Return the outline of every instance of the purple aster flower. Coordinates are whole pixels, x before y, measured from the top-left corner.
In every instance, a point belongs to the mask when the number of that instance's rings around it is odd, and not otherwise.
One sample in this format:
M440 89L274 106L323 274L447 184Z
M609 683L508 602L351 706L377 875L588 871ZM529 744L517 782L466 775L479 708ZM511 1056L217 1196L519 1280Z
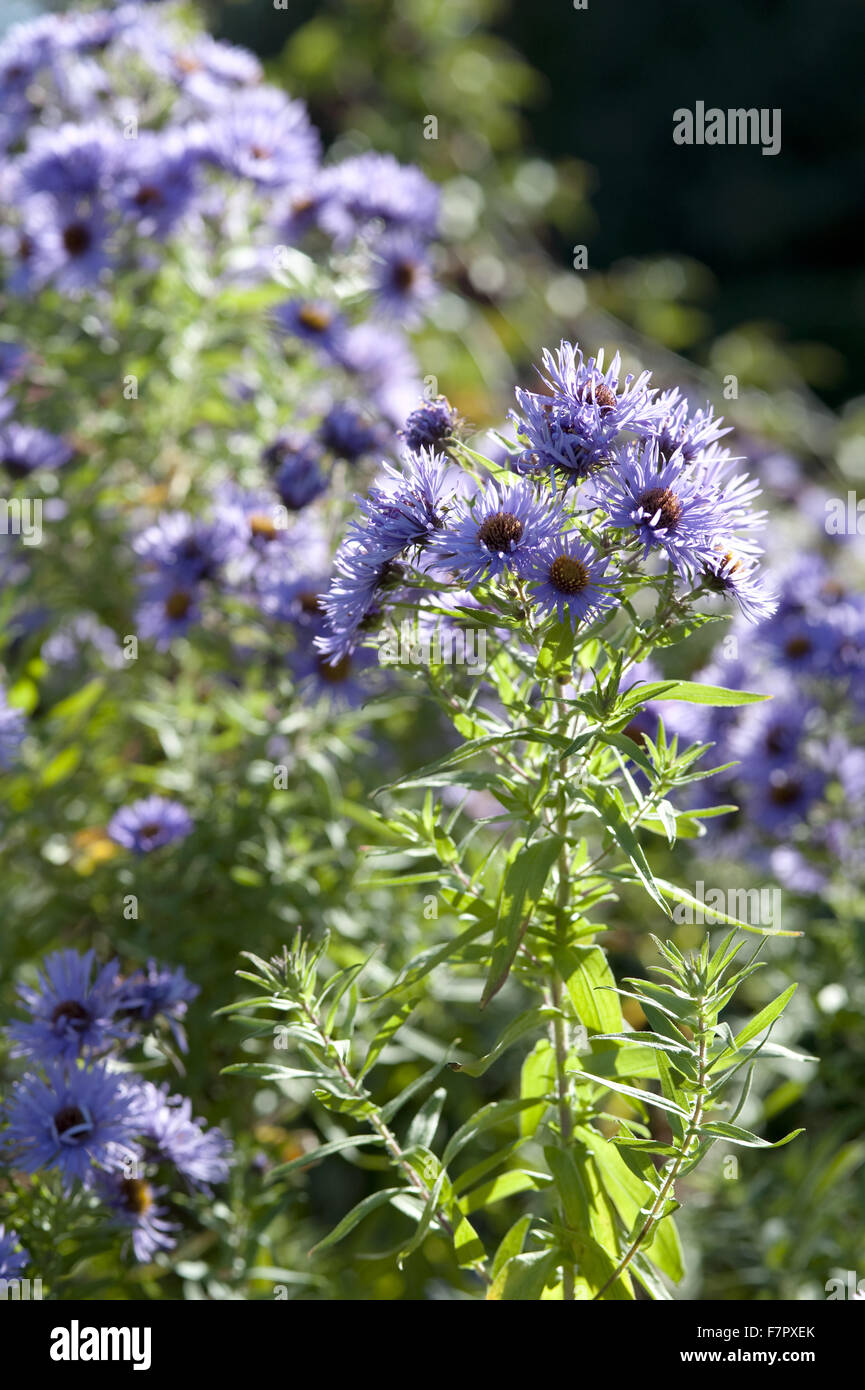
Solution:
M29 1074L14 1086L8 1109L9 1126L4 1136L4 1145L13 1164L29 1173L43 1168L58 1169L66 1192L75 1180L92 1187L96 1168L115 1170L140 1154L134 1138L140 1128L139 1097L122 1075L110 1072L102 1062L87 1068L68 1069L59 1063L45 1063L45 1078Z
M379 561L392 559L411 547L426 545L443 526L445 515L453 499L456 483L454 471L445 457L430 450L421 450L418 454L408 457L401 470L385 462L383 480L370 488L367 498L357 500L365 521L348 536L350 544L358 544L367 555Z
M374 323L361 323L351 327L337 343L334 358L345 370L358 378L360 388L369 395L372 402L386 419L395 425L401 424L421 393L414 357L404 335L397 330Z
M193 822L182 804L158 795L152 795L139 800L115 813L108 825L108 835L112 840L138 854L146 853L186 837L193 830Z
M660 460L656 441L649 440L639 452L629 447L618 456L613 466L598 476L593 500L607 512L609 525L632 533L643 548L644 559L652 549L660 549L681 575L690 575L710 554L710 541L722 528L723 512L717 493L696 481L681 459Z
M778 607L778 598L769 588L765 580L759 576L759 567L745 558L719 549L704 560L704 581L711 590L735 599L743 616L749 623L758 624L771 617Z
M181 1227L167 1220L167 1209L159 1202L168 1190L163 1187L155 1187L144 1177L126 1177L113 1173L98 1174L95 1186L98 1195L121 1227L129 1230L135 1258L142 1263L152 1261L160 1250L172 1249L176 1244L175 1234Z
M742 708L729 738L729 748L731 755L741 762L746 775L762 778L777 768L782 769L797 759L800 745L813 716L813 708L809 700L779 697Z
M326 301L294 299L286 302L275 309L273 315L274 322L279 330L318 347L327 354L339 358L347 333L345 319Z
M25 193L50 195L54 199L72 206L94 198L109 186L123 158L123 143L117 132L108 127L70 123L53 130L37 130L20 167L21 186Z
M399 231L384 237L376 243L373 253L373 291L378 309L385 316L410 325L417 322L424 306L434 294L435 288L425 244L409 232Z
M30 209L33 219L27 231L25 242L27 250L23 267L23 282L39 286L49 281L61 292L77 296L97 284L112 263L110 242L111 227L105 211L99 204L81 204L74 206L64 202L52 207L44 202Z
M743 809L760 828L775 836L787 835L798 823L806 820L813 806L822 798L827 779L821 770L800 761L788 761L785 766L770 768L761 760L754 765L746 765L737 769L741 782L740 798Z
M0 465L12 479L21 479L40 469L56 469L68 463L73 456L73 450L59 437L43 429L13 422L0 429Z
M328 480L321 467L321 455L315 440L296 440L283 435L264 452L268 461L278 461L278 466L274 479L274 486L282 503L291 511L300 511L327 490Z
M732 427L723 425L722 417L715 418L712 407L707 403L706 409L691 412L689 403L676 387L659 395L656 402L658 414L650 429L657 441L660 457L667 461L678 455L689 465L698 460L709 462L717 456L719 440L731 432Z
M384 431L367 417L359 407L349 402L336 402L329 410L319 425L319 439L324 448L337 457L353 463L383 447Z
M625 430L645 434L656 423L660 409L654 401L655 392L649 388L650 373L643 371L638 377L628 374L621 378L621 360L618 352L605 370L603 352L585 362L580 348L563 341L556 355L546 350L543 355L541 376L548 394L541 395L518 389L516 394L519 411L511 415L526 449L517 464L517 471L532 473L551 471L568 483L584 478L609 460L610 452L619 435Z
M528 483L519 482L500 489L495 483L473 497L458 501L445 526L434 538L434 553L470 585L482 577L493 577L508 569L523 573L541 544L557 535L563 523L562 512L552 510L547 499L542 498Z
M130 152L114 189L121 210L128 219L136 223L141 234L162 239L173 230L192 202L196 192L196 161L192 148L182 135L170 129L165 132L142 131L137 140L130 142Z
M782 578L777 608L769 620L761 624L757 636L759 646L786 669L807 676L827 674L837 647L837 637L828 621L829 609L817 599L825 573L815 556L808 555L796 570Z
M22 1273L30 1259L29 1253L23 1248L15 1250L19 1243L19 1238L16 1232L10 1229L7 1234L4 1224L0 1222L0 1279L5 1280L17 1279Z
M453 437L457 423L457 413L444 396L439 396L434 399L425 399L408 415L403 429L399 431L407 448L415 452L422 448L445 444Z
M139 635L145 640L153 640L159 649L164 650L177 638L184 635L193 624L201 620L198 592L195 583L181 574L168 573L147 576L141 587L141 599L136 611L136 622Z
M198 1189L209 1190L211 1184L225 1181L228 1175L232 1146L219 1129L204 1130L204 1121L192 1118L190 1101L178 1095L169 1095L167 1085L158 1088L149 1081L139 1084L140 1103L139 1130L154 1158L171 1163L185 1179Z
M120 1002L117 980L118 963L114 959L97 971L94 979L95 953L90 949L82 955L73 950L63 950L47 955L37 988L21 985L17 992L32 1017L30 1022L13 1022L7 1031L14 1044L13 1055L29 1055L41 1061L55 1059L71 1060L87 1054L96 1055L119 1043L126 1044L130 1037L128 1027L117 1019Z
M318 649L333 663L341 662L356 649L362 633L380 613L380 596L392 567L392 561L375 561L351 549L344 542L334 561L335 572L326 594L319 596L319 603L326 616L325 629L315 638Z
M377 661L370 652L360 649L340 655L337 660L333 660L315 644L324 635L324 623L320 616L298 630L298 644L287 659L295 680L306 698L311 701L322 699L334 707L342 709L359 707L371 697L370 684L362 678L377 667Z
M592 621L617 603L618 595L606 577L609 559L598 559L595 551L575 534L545 539L529 559L522 572L531 583L530 595L533 605L547 615L555 614L559 622L569 621L573 629L579 622Z
M0 686L0 769L7 770L14 764L26 733L26 718L22 711L8 704L6 693Z
M120 1002L118 1006L120 1012L127 1018L150 1022L159 1017L165 1018L180 1049L185 1052L188 1048L181 1020L185 1017L189 1002L198 996L201 988L189 981L182 967L174 969L160 966L151 958L145 968L137 971L119 985Z
M199 581L214 578L229 557L237 542L236 530L223 519L204 521L183 511L164 514L133 541L133 548L147 568L161 573L161 578L179 584L195 585Z
M392 155L369 152L349 159L322 171L321 190L325 200L320 223L339 242L345 244L370 222L380 220L389 228L405 227L428 239L435 235L438 219L439 191L417 167L400 165Z
M74 664L79 661L88 648L92 649L105 665L113 669L123 669L126 664L121 646L114 631L99 621L93 613L82 613L73 615L45 639L39 655L50 665L59 666Z
M320 156L320 142L303 103L290 99L275 87L259 87L239 94L228 104L228 110L213 119L208 130L207 140L210 156L223 170L265 187L277 187L305 181L317 170Z

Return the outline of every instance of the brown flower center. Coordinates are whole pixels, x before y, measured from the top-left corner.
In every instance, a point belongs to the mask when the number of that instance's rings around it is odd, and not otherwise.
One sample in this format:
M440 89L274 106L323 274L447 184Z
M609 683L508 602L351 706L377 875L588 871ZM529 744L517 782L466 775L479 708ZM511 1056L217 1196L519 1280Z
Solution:
M615 393L604 383L586 383L581 392L581 399L585 401L594 401L603 413L607 413L615 407L617 400Z
M321 679L330 684L338 684L348 679L352 664L351 657L347 655L331 666L325 658L320 658L318 662L318 669Z
M174 591L167 599L165 603L165 616L172 620L180 620L187 616L192 604L192 599L190 594L184 591Z
M397 288L404 293L411 290L417 277L417 267L415 263L409 260L402 260L394 266L394 281Z
M91 235L89 229L83 223L73 223L64 228L62 239L66 251L72 256L82 255L89 247L91 243Z
M812 642L807 636L801 635L789 639L785 646L784 650L786 655L791 658L797 658L807 656L812 650Z
M485 546L493 552L509 551L522 537L524 529L523 524L514 514L507 512L498 512L486 518L478 529L477 538Z
M61 1108L54 1116L54 1127L58 1137L72 1129L86 1124L86 1117L78 1107L73 1105L68 1105Z
M780 806L787 806L795 803L798 799L801 791L800 784L794 779L783 776L772 780L770 787L770 798L773 803Z
M309 331L324 333L331 326L332 318L329 311L312 305L304 305L298 312L298 319Z
M674 529L678 523L683 513L683 507L677 495L669 488L656 487L650 490L640 498L640 504L647 516L653 517L658 513L661 525L668 529Z
M549 575L550 582L559 592L571 596L575 595L583 591L589 582L589 571L584 562L569 555L564 554L556 557L550 566Z
M278 529L274 521L264 513L256 513L249 516L249 525L251 534L266 541L271 541L275 539L278 533Z
M90 1022L91 1015L78 1000L66 1000L57 1004L51 1015L51 1023L56 1024L62 1021L77 1024L86 1024Z
M124 1204L129 1211L137 1215L144 1215L153 1204L153 1191L150 1183L143 1179L131 1178L123 1180L121 1185Z
M162 203L163 199L160 189L154 185L141 185L136 192L133 199L134 203L141 208Z

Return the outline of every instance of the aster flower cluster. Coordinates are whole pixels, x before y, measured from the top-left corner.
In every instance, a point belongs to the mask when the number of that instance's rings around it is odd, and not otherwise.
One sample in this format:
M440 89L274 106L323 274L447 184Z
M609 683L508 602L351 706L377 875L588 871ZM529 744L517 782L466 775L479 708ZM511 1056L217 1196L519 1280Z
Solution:
M718 655L694 677L703 682L762 690L774 698L764 704L707 713L696 706L664 706L661 711L667 723L688 740L714 742L713 758L720 765L734 764L718 778L725 783L722 793L741 809L739 816L717 822L727 851L768 868L791 890L806 893L825 890L840 865L847 883L861 881L861 844L865 820L865 601L848 563L814 549L780 571L777 610L755 630L740 618L732 626L727 639L735 656Z
M295 366L314 368L315 384L287 425L262 441L262 468L272 499L255 511L300 513L325 496L335 475L393 449L395 434L420 388L406 329L418 322L434 292L430 249L438 219L438 190L419 170L372 151L329 163L304 105L266 82L252 53L192 31L171 5L130 3L80 14L49 15L13 28L0 45L0 147L5 159L0 185L0 279L19 316L44 294L65 296L77 322L85 301L106 327L129 285L179 266L185 282L216 292L274 282L288 294L269 314L274 346ZM159 522L183 551L180 564L156 557L141 589L140 635L166 645L202 616L200 585L243 545L236 509L211 529L182 514ZM78 445L29 419L28 368L36 359L12 342L0 344L0 469L16 484L66 469L81 453ZM229 389L256 391L237 380Z
M418 170L401 166L389 156L361 154L334 165L322 165L320 139L303 104L264 82L259 61L248 51L183 29L169 6L128 4L82 14L44 17L13 28L0 47L0 92L3 108L0 141L5 156L3 249L12 290L26 293L49 283L66 294L93 288L113 272L154 257L154 244L178 237L213 233L252 213L263 229L260 246L297 245L315 231L345 251L360 243L367 252L370 287L379 312L405 321L431 290L427 248L439 212L436 191Z
M164 1200L178 1180L201 1192L227 1177L231 1146L219 1130L208 1130L193 1116L189 1100L145 1080L117 1061L159 1019L166 1020L179 1047L187 1049L182 1019L198 991L181 969L167 969L150 960L144 968L123 976L115 959L99 968L93 951L60 950L48 956L34 986L21 985L18 994L28 1016L6 1028L13 1057L25 1058L28 1070L14 1085L1 1113L6 1123L0 1139L5 1160L21 1172L55 1174L65 1194L77 1189L99 1200L103 1217L129 1234L136 1259L145 1261L174 1246L178 1225L170 1220ZM11 1250L16 1236L0 1232L0 1271L27 1259Z
M490 596L490 603L517 596L535 622L554 618L575 627L609 619L632 584L665 572L686 584L692 598L703 592L733 597L745 618L754 624L771 615L775 602L759 572L759 533L766 516L754 508L760 485L736 469L736 461L718 441L727 432L709 409L693 413L677 390L659 395L650 385L649 372L624 376L619 356L604 370L602 354L585 362L581 350L564 342L556 354L544 353L542 375L546 395L517 390L516 443L507 468L469 467L477 457L453 444L456 419L446 401L424 402L409 418L403 431L405 462L402 473L388 468L383 483L358 502L359 513L336 556L336 574L324 603L327 631L318 639L320 649L335 665L348 659L385 605L399 601L399 566L414 565L449 585ZM451 441L449 455L434 451L440 441ZM467 462L464 471L453 467L453 455Z

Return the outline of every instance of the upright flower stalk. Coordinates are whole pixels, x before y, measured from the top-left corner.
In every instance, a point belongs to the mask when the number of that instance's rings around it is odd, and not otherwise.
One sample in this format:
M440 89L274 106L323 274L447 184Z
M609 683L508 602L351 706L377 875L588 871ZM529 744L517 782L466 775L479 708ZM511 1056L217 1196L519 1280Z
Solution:
M664 678L654 654L723 614L731 597L751 621L774 602L758 571L763 514L752 507L759 491L720 442L726 431L709 409L693 413L677 392L658 395L647 373L625 375L618 354L608 367L566 343L543 359L543 393L519 392L514 441L496 463L459 442L452 410L424 411L425 445L372 489L343 543L318 645L325 660L337 666L360 647L391 640L394 628L482 630L489 642L482 672L441 662L423 670L427 690L458 736L442 756L379 791L382 850L406 867L396 882L435 884L450 925L416 955L378 962L376 992L360 997L360 966L332 975L322 948L311 968L302 935L283 963L257 961L258 997L237 1009L256 1015L289 1008L290 1035L313 1069L309 1073L267 1062L238 1064L233 1072L310 1080L323 1107L367 1120L407 1185L368 1196L328 1239L340 1239L376 1205L391 1203L415 1224L401 1259L418 1248L433 1225L450 1239L458 1267L484 1276L477 1288L493 1299L633 1299L636 1282L657 1298L682 1276L682 1256L672 1219L675 1183L718 1141L761 1146L766 1142L735 1124L751 1076L725 1119L721 1091L757 1053L772 1055L768 1033L793 991L787 991L736 1034L718 1017L758 962L730 974L748 924L725 916L733 930L713 953L707 939L692 957L655 937L662 981L617 981L601 938L608 929L596 912L636 893L659 923L691 895L656 869L646 846L700 833L719 808L694 805L690 789L712 772L697 766L710 745L669 739L659 711L668 700L715 707L757 703L762 695ZM481 1076L515 1043L534 1042L522 1063L519 1093L488 1103L434 1151L446 1089L431 1090L400 1141L360 1079L387 1066L387 1050L412 1015L429 1004L437 972L483 978L478 1004L507 1022L488 1054L449 1059L464 1085ZM527 1197L531 1202L491 1253L485 1250L472 1216ZM310 998L321 988L334 991L326 1046L309 1036ZM741 556L748 592L716 585L719 553ZM466 1147L490 1133L499 1145L466 1168L457 1161ZM407 1087L403 1099L424 1096L447 1057ZM619 998L638 1004L646 1028L627 1026ZM663 1111L673 1138L658 1138L652 1115ZM394 880L372 874L369 889Z

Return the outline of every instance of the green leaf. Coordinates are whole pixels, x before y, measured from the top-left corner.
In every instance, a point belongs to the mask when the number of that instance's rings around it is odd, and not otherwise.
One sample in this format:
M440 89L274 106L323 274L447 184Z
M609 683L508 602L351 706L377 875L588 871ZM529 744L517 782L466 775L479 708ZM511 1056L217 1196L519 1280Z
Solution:
M503 1052L527 1032L532 1031L551 1019L562 1016L560 1010L550 1006L538 1006L520 1015L507 1027L496 1045L491 1051L472 1063L459 1064L454 1062L449 1064L452 1070L462 1072L471 1077L478 1077L484 1074Z
M552 1093L555 1085L556 1063L554 1048L548 1040L541 1038L527 1056L522 1066L520 1092L522 1098L544 1097ZM532 1136L542 1121L548 1105L547 1100L543 1100L522 1112L520 1119L520 1131L523 1136Z
M797 989L797 983L793 983L778 996L761 1010L735 1037L734 1042L737 1050L743 1047L767 1028L771 1026L783 1011Z
M738 927L739 929L764 936L798 937L804 934L800 931L786 930L752 925L729 915L713 907L711 913L714 922ZM706 904L679 886L660 878L656 878L655 883L662 893L673 900L698 909L702 912L706 913Z
M267 1173L266 1182L271 1182L301 1168L305 1168L318 1163L330 1155L352 1148L384 1143L384 1139L377 1135L355 1135L340 1138L329 1142L316 1149L288 1162L278 1166Z
M368 1215L382 1206L392 1201L395 1196L404 1195L408 1189L402 1187L394 1187L380 1190L368 1196L358 1203L338 1224L330 1233L307 1252L311 1255L335 1245L347 1235Z
M771 696L764 694L730 689L688 681L652 683L639 687L639 704L649 701L669 701L674 700L717 707L731 707L769 700Z
M494 1281L503 1268L507 1261L522 1253L524 1244L533 1219L531 1215L525 1215L517 1220L503 1238L497 1250L492 1263L491 1272Z
M582 788L583 794L593 807L629 859L647 892L666 915L670 917L670 912L657 886L644 852L640 846L627 819L621 797L617 789L600 786Z
M407 1134L406 1145L411 1148L418 1146L428 1148L432 1145L440 1120L447 1093L444 1088L439 1088L428 1097L413 1118ZM443 1159L445 1165L448 1159Z
M788 1143L805 1130L800 1128L790 1132L783 1138L773 1143L764 1139L738 1126L718 1121L706 1123L700 1127L701 1134L710 1135L717 1138L722 1138L738 1146L760 1148L773 1148L780 1147Z
M463 1124L450 1139L442 1156L442 1162L446 1167L469 1142L473 1141L479 1134L511 1120L517 1115L534 1104L532 1099L521 1098L492 1102L482 1108L468 1121Z
M480 1006L485 1007L505 983L527 924L543 891L550 869L561 851L564 841L560 836L550 836L526 846L519 846L504 876L498 904L497 918L494 931L491 963Z
M576 1126L573 1134L590 1152L598 1169L601 1182L628 1230L632 1229L640 1213L650 1205L652 1194L647 1184L629 1168L619 1149L589 1127ZM650 1243L644 1248L644 1252L651 1261L675 1282L679 1282L684 1272L683 1254L677 1231L671 1217L660 1222Z
M525 1254L518 1254L507 1260L494 1280L487 1294L487 1300L518 1301L539 1301L545 1286L557 1265L556 1251L542 1251Z
M604 951L597 945L575 945L554 950L553 959L579 1019L592 1032L617 1033L624 1028L618 997L614 991L616 984Z

